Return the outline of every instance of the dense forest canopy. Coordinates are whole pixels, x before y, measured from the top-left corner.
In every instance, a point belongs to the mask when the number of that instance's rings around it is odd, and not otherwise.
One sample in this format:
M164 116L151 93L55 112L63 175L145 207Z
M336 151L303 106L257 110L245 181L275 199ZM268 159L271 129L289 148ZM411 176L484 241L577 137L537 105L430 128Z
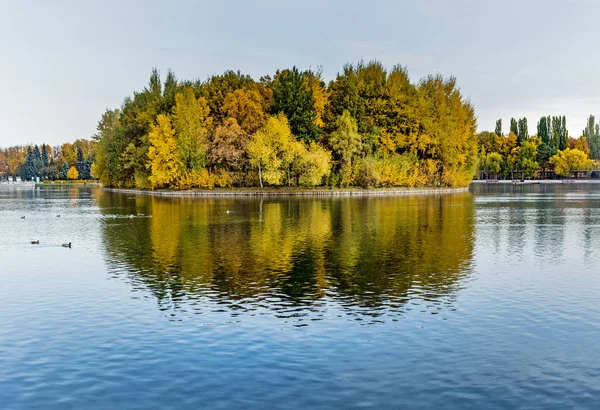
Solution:
M537 123L537 133L530 134L527 118L511 119L508 132L504 134L502 121L498 119L494 132L478 132L474 108L461 94L455 78L430 75L415 83L411 83L407 70L399 65L386 70L378 61L362 62L345 65L335 79L326 84L319 70L284 69L256 80L239 72L229 71L202 81L179 80L171 70L163 80L156 69L152 71L147 87L124 100L121 107L103 113L93 138L52 148L46 145L12 147L0 150L0 176L20 176L24 179L98 179L104 186L151 189L172 189L275 186L310 187L466 186L480 172L492 177L534 176L547 169L568 177L574 170L591 170L600 158L600 127L591 115L580 139L569 138L566 116L543 116Z
M106 186L147 188L205 188L233 186L440 186L465 186L470 182L477 166L476 118L472 106L461 95L455 79L432 75L415 84L411 83L406 70L399 66L387 70L378 61L348 65L328 85L322 80L321 71L286 69L256 80L239 72L229 71L202 81L180 81L169 71L164 82L155 69L146 88L127 98L119 109L105 111L98 126L97 147L92 173Z

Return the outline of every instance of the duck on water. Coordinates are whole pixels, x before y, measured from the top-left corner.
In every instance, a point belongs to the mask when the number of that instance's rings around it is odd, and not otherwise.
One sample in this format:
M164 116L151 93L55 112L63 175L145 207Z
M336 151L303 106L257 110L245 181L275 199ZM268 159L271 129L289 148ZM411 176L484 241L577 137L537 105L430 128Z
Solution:
M70 241L69 243L65 243L61 245L62 247L67 248L72 248L72 244ZM39 239L34 241L31 241L31 244L35 245L39 245L40 243Z

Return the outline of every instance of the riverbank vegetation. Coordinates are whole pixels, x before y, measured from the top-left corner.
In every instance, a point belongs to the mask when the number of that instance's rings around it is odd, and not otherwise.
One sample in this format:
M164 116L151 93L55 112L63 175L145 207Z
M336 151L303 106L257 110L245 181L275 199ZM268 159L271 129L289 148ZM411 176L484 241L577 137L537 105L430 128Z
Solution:
M509 134L502 134L502 121L498 119L494 132L482 132L478 134L479 158L479 169L485 176L495 178L514 178L516 174L520 177L543 177L549 171L558 177L571 177L575 171L589 171L597 167L600 156L600 126L595 123L595 118L590 116L587 127L577 139L569 137L565 116L541 117L537 124L537 134L530 136L526 118L518 120L511 119Z
M47 144L23 146L16 146L0 149L0 177L20 177L23 181L35 179L44 180L88 180L92 179L91 168L94 160L96 144L93 140L79 139L72 143L67 143L53 147Z
M407 70L399 66L387 69L374 60L368 63L347 64L335 79L326 84L319 70L284 69L256 80L239 72L228 71L201 81L178 80L170 70L163 81L157 70L153 70L148 85L124 100L120 108L105 111L98 124L96 136L56 147L31 145L0 149L0 176L20 176L23 180L97 179L106 187L149 189L177 189L228 187L243 188L269 187L308 188L467 186L473 178L547 178L589 175L581 172L597 168L600 157L600 126L591 115L579 139L569 137L566 116L543 116L537 123L537 132L530 134L527 118L511 119L507 133L503 132L502 120L497 121L494 132L476 132L477 125L473 107L461 94L455 79L431 75L416 83L411 82Z
M291 69L280 70L257 81L239 72L228 72L210 77L205 81L180 81L169 71L163 84L158 71L153 71L147 87L127 98L119 109L105 111L98 126L96 159L91 172L106 186L150 189L167 188L179 189L224 187L293 186L309 187L322 185L335 187L366 186L466 186L471 180L477 164L476 120L472 106L462 96L454 79L431 75L413 85L405 68L397 66L387 70L378 62L348 64L329 85L324 82L319 71Z

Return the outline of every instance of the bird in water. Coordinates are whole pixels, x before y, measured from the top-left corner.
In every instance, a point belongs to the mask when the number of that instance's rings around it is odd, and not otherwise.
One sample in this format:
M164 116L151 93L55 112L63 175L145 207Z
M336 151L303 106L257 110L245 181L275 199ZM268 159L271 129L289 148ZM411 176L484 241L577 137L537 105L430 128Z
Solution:
M25 216L21 216L21 219L25 219Z
M62 216L59 214L56 216L59 218Z
M66 244L62 244L62 247L69 248L73 247L72 246L71 242L70 242Z
M227 214L231 214L234 212L230 210L226 210L225 214L226 213Z
M34 241L32 241L31 244L38 245L40 244L40 241L38 240Z

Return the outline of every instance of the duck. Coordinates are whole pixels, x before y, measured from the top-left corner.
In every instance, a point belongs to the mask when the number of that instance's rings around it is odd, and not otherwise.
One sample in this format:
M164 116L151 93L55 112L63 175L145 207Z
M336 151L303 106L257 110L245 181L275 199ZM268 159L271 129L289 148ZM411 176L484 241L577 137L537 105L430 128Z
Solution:
M56 216L59 218L62 216L59 214Z
M21 219L25 219L25 216L21 216Z
M31 244L38 245L40 244L40 241L38 240L34 241L32 241Z
M231 210L226 210L225 214L226 213L227 214L231 214L234 212Z
M70 242L66 244L62 244L62 247L69 248L73 247L72 246L71 242Z

